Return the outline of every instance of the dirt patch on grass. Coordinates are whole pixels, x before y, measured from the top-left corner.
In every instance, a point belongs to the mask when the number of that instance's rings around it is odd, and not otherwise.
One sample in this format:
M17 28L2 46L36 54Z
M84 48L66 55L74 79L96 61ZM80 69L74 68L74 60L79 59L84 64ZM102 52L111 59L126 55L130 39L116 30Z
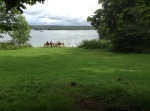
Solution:
M108 100L100 99L100 97L80 97L76 98L76 108L81 110L82 111L82 110L95 111L141 111L139 110L133 110L132 108L132 110L127 107L126 104L124 104L123 100L117 99L119 100L115 100L111 101L113 100Z
M77 109L85 109L97 111L104 111L104 105L105 107L104 102L105 101L98 99L100 98L92 97L85 97L81 98L78 98L78 102L76 102L76 105Z

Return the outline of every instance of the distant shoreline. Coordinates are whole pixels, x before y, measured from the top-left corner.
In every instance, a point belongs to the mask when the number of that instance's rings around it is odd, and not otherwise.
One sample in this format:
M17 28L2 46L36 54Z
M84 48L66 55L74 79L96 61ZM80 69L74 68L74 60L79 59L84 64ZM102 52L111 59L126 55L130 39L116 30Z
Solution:
M62 26L48 25L30 25L30 28L34 30L93 30L95 29L91 26Z

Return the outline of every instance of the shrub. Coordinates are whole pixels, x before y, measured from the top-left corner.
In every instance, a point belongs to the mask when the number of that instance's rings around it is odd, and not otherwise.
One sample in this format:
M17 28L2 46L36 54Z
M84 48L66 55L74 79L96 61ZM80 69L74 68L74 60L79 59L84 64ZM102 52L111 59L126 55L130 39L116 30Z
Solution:
M84 48L95 49L111 49L111 42L108 40L107 40L94 39L90 40L83 40L78 47L80 48Z
M15 45L12 41L8 41L6 42L0 42L0 49L3 50L13 50L25 48L32 47L30 44L19 45Z

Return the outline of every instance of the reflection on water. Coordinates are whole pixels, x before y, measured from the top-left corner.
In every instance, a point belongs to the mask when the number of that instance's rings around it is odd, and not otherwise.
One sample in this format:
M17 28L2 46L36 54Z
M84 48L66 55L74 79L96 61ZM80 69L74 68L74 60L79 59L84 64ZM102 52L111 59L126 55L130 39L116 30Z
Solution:
M32 30L30 34L31 36L29 43L33 46L35 47L39 47L43 46L46 41L58 42L56 41L64 42L66 47L67 46L72 47L72 46L76 47L79 43L81 43L82 40L87 40L94 39L98 38L98 35L96 31L94 30L74 30L76 31L72 30L45 30L41 32L42 31ZM12 39L11 38L10 36L2 34L4 35L4 39L0 38L0 41L4 41Z

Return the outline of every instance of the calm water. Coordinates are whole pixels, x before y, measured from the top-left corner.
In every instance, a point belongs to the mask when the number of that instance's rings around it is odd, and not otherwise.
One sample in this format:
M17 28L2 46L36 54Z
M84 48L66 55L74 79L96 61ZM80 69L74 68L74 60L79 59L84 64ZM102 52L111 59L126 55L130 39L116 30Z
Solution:
M98 35L96 31L94 30L74 30L76 31L72 30L44 30L41 32L42 31L32 30L30 34L31 36L29 43L33 46L35 47L39 47L43 46L43 44L47 41L58 42L56 41L64 42L65 44L65 46L72 47L72 46L76 47L79 43L81 43L82 40L87 40L94 39L98 38ZM0 41L4 41L9 40L12 38L7 35L4 35L4 39L0 38Z

